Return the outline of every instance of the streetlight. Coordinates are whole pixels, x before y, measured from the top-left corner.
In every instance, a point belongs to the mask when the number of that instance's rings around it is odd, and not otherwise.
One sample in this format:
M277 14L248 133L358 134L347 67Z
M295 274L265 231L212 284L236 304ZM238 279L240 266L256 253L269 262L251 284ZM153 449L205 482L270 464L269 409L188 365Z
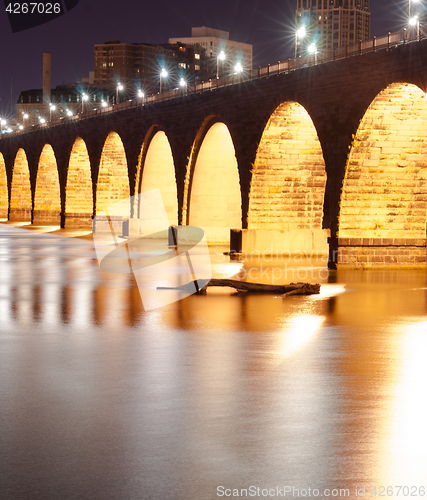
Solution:
M39 120L41 124L45 124L46 120L45 119L40 117Z
M234 69L235 70L235 74L240 75L242 74L243 68L241 63L239 62L237 62ZM241 75L240 77L240 82L241 80Z
M417 28L417 39L419 39L419 28L420 26L419 17L420 16L416 15L415 16L409 19L409 25L412 26L416 26Z
M68 109L66 113L68 115L66 116L72 117L73 115L72 111Z
M141 99L141 103L143 103L144 95L143 91L140 89L138 89L137 93L138 99L139 97Z
M89 98L89 96L87 94L83 93L82 96L82 114L84 110L84 102L88 100Z
M162 78L166 78L168 75L168 73L166 69L164 68L163 67L160 73L160 93L162 93Z
M118 104L119 91L122 91L124 87L123 86L121 83L118 83L116 89L116 104Z
M300 28L295 31L295 60L297 57L297 49L298 45L302 42L298 42L298 38L299 39L303 38L306 34L306 28L303 26L300 27Z
M408 19L411 19L412 15L411 17L411 2L415 3L419 3L419 0L408 0Z
M317 48L315 43L314 42L309 45L308 50L310 54L314 54L315 58L315 64L317 64Z
M0 124L1 126L5 126L7 123L8 122L4 119L0 119Z
M50 118L49 121L53 120L52 119L52 111L55 111L56 110L56 106L51 103L49 105L50 114Z
M219 76L219 61L224 61L226 57L225 54L225 53L222 49L218 55L217 60L217 68L216 77L218 80Z
M105 108L106 107L109 105L105 102L107 101L102 100L101 102L101 106Z

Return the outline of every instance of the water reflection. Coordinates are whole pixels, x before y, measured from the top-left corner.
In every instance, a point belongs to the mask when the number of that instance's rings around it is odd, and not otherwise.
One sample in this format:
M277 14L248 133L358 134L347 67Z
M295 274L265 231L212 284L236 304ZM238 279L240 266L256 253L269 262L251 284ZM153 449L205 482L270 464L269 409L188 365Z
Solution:
M425 271L328 272L319 260L295 263L296 269L309 273L311 281L323 284L318 296L281 298L276 296L237 293L228 289L208 290L207 296L192 296L159 309L145 312L132 274L108 274L98 268L91 242L0 226L0 312L1 316L0 380L2 451L8 459L0 461L0 488L13 494L5 498L174 498L181 499L216 498L216 485L238 488L255 484L265 488L289 484L299 488L351 488L384 484L421 484L425 481L427 438L425 415L427 304ZM255 281L268 282L267 267L273 263L227 262L221 252L213 256L216 277L252 275ZM279 261L273 280L282 272L282 282L292 263Z

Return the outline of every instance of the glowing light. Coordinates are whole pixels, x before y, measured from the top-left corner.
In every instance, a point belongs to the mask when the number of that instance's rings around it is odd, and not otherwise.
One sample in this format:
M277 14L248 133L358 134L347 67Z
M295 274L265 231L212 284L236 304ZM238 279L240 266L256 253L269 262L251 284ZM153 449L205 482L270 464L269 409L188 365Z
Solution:
M309 45L308 49L309 53L313 54L317 54L317 48L315 43L313 43Z
M66 114L68 115L66 116L73 116L73 114L71 110L67 110Z
M5 119L1 119L0 122L1 125L3 126L7 124L7 121Z
M86 101L90 98L89 97L87 94L83 93L82 96L82 101Z
M306 34L306 28L303 26L296 30L296 37L299 38L303 38Z
M23 116L24 119L28 119L29 117L29 116L26 112Z
M19 127L20 130L23 130L24 127L21 125Z
M416 16L412 17L409 21L409 23L412 27L413 26L417 25L418 21L418 16Z
M117 89L120 91L122 91L124 87L123 86L123 85L119 83L117 86Z
M224 61L226 57L224 51L221 51L218 56L218 59L222 61Z
M163 79L164 78L168 76L168 73L166 69L164 68L162 68L160 75Z
M399 343L400 347L399 358L403 361L400 370L401 374L394 398L395 403L391 409L391 433L389 437L390 449L386 451L393 469L390 474L397 474L405 481L410 481L423 476L425 469L424 463L427 458L427 429L425 423L425 417L427 406L425 395L425 383L427 375L427 321L421 321L406 327Z
M44 118L40 118L40 123L44 124L46 121Z
M54 104L50 103L49 106L52 111L56 110L56 106Z
M182 78L181 78L179 83L181 87L185 87L186 85L186 83L184 79Z
M144 94L140 88L138 91L138 97L143 98L144 96Z
M108 105L105 101L101 101L101 106L103 107L107 107Z
M303 315L291 318L290 322L285 324L283 334L281 349L279 355L281 357L288 357L303 346L303 345L309 341L321 326L325 319L323 316Z
M242 64L239 62L238 62L235 67L235 72L237 73L241 73L243 70Z

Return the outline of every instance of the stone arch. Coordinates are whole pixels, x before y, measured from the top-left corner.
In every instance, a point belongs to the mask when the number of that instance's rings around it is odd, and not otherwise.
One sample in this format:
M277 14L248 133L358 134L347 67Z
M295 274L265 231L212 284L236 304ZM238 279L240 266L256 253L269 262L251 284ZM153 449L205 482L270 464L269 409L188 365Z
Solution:
M231 228L242 228L242 204L240 180L234 145L229 129L223 122L216 121L212 124L207 125L200 141L196 141L187 171L186 182L188 186L185 209L186 221L188 225L197 226L204 229L208 242L224 244L229 242Z
M114 203L127 198L130 196L129 177L126 156L122 140L116 132L110 132L106 139L102 150L97 181L96 192L96 212L100 212L104 210Z
M165 132L161 130L152 129L149 134L142 148L138 164L137 179L137 194L142 193L154 189L159 188L170 224L178 225L178 200L175 167L170 144ZM139 217L143 216L143 208L145 207L140 206L140 210Z
M61 221L61 201L59 179L56 159L55 154L50 144L46 144L43 148L39 159L36 182L34 201L33 224L46 225L60 225Z
M427 100L423 91L413 84L392 84L378 94L367 110L360 123L350 151L342 191L339 224L339 237L385 238L418 237L426 238L426 207L427 141Z
M13 167L11 188L9 220L14 221L31 222L32 208L32 197L30 176L27 158L25 151L20 147L16 155Z
M395 83L388 86L376 96L362 118L349 153L341 196L338 235L339 242L349 248L343 250L343 260L347 261L346 255L352 254L354 263L364 264L425 263L425 250L427 211L427 100L423 91L416 85L405 83ZM376 251L366 252L363 256L353 248L362 246L377 247ZM404 253L404 246L408 247Z
M7 177L5 163L3 155L0 152L0 218L7 218L8 214L8 209L9 201L8 190Z
M67 174L67 181L65 195L65 228L92 228L93 202L93 185L92 181L90 161L85 141L79 137L74 141L70 156Z
M283 102L272 114L264 130L258 147L251 180L248 216L248 229L285 230L321 230L326 182L326 172L322 149L311 117L303 106L295 102Z

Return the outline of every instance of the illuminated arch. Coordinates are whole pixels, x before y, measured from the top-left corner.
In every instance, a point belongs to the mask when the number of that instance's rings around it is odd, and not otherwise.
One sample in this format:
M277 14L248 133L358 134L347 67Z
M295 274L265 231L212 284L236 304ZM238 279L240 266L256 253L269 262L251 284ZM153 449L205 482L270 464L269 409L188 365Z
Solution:
M19 149L15 158L13 169L11 186L10 207L9 220L14 221L31 222L32 200L30 177L28 163L24 149Z
M7 177L5 164L4 159L2 154L0 152L0 218L6 218L8 215L8 192Z
M101 212L116 202L129 197L130 193L128 170L124 147L120 137L116 132L111 132L106 139L102 151L100 162L96 191L96 212Z
M194 169L190 160L190 179L189 200L187 212L187 224L204 228L209 243L228 243L230 236L230 228L242 228L242 215L240 181L234 146L230 133L226 125L220 121L210 127L204 138L194 162Z
M149 143L143 162L142 171L142 177L139 186L139 193L145 192L157 188L159 188L170 224L178 224L178 207L177 188L174 163L170 145L166 135L163 131L157 131ZM140 216L143 216L143 207L141 206Z
M284 102L271 115L262 135L255 160L251 182L248 217L248 229L288 230L303 229L322 229L324 196L326 183L326 173L322 150L312 119L304 107L295 102Z
M394 83L378 94L367 110L359 126L349 154L341 198L339 224L339 238L426 238L427 201L427 100L423 91L415 85L403 83Z
M34 200L34 208L33 223L36 224L48 225L52 224L56 225L60 225L61 201L59 179L57 165L55 155L51 145L46 144L43 148L39 159Z
M92 223L93 207L93 189L90 162L86 145L83 139L77 138L74 142L70 156L67 177L65 205L65 227L91 227Z

